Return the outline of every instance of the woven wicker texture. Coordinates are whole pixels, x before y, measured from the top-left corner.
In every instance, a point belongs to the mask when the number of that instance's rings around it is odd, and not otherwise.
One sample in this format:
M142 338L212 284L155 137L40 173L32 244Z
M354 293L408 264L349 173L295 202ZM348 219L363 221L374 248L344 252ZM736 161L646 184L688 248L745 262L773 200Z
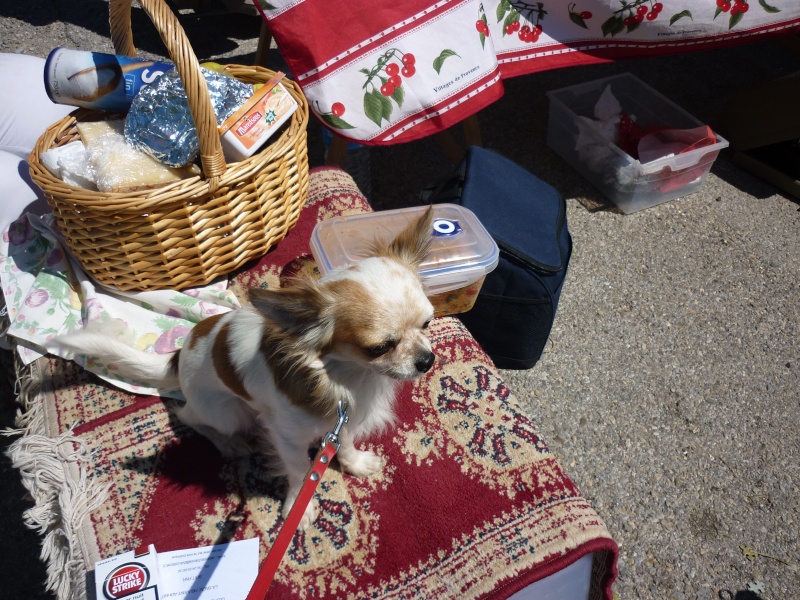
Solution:
M264 150L241 162L226 164L207 87L196 57L180 24L163 0L140 0L140 5L155 24L186 89L189 106L198 131L202 175L153 189L128 193L105 193L74 187L53 176L40 161L43 152L79 139L76 122L104 118L103 113L80 109L49 127L38 141L29 158L31 177L42 188L69 247L84 269L100 282L123 290L180 289L205 284L240 267L248 260L262 256L295 225L308 191L307 133L308 105L298 85L287 79L281 81L300 106ZM131 0L111 0L109 4L112 43L117 54L135 56L131 26ZM259 66L228 65L226 73L246 83L266 83L274 73Z

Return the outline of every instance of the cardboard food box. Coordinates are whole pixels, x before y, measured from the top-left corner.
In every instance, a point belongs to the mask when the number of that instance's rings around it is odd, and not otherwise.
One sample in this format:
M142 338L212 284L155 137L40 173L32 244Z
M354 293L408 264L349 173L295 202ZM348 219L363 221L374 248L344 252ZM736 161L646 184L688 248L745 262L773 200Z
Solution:
M234 162L244 160L260 149L280 126L287 121L298 108L298 104L284 86L277 79L267 83L259 89L232 115L219 127L219 131L223 152L226 160Z
M498 264L499 251L495 242L475 215L470 210L454 204L436 204L433 209L432 243L429 256L420 267L419 272L426 293L434 306L436 316L450 315L468 311L472 308L485 278ZM410 222L420 216L428 207L416 207L343 216L318 223L312 233L310 246L322 276L338 268L349 266L369 256L368 249L372 241L390 241Z

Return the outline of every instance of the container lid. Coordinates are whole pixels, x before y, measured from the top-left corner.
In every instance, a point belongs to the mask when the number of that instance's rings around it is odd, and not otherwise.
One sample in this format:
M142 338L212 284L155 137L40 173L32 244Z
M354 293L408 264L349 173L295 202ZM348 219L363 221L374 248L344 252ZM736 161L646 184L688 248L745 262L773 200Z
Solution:
M498 265L499 251L495 242L475 215L469 209L453 204L435 204L433 208L432 244L429 256L418 270L427 295L433 295L460 288L476 281L493 270ZM310 246L320 272L324 275L338 268L349 266L369 256L369 247L373 241L391 241L410 222L424 213L428 206L416 207L343 216L319 222L312 232Z

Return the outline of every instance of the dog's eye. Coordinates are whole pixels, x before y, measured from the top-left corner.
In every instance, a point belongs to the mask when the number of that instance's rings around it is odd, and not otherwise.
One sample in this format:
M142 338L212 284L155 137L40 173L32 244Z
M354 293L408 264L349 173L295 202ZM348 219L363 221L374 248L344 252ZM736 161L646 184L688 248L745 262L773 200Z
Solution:
M382 356L392 350L395 346L394 342L389 341L369 348L367 348L367 352L373 356L376 357Z
M422 327L423 329L427 329L429 326L431 322L431 318L424 323Z

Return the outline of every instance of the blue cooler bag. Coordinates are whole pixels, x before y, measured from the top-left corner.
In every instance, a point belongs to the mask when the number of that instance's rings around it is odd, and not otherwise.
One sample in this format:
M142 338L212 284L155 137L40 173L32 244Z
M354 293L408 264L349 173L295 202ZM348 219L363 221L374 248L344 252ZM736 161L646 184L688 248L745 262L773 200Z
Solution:
M558 191L515 163L492 151L472 146L453 176L430 193L426 200L433 203L448 202L459 204L473 211L499 246L500 255L498 267L487 275L475 304L470 311L458 315L473 336L500 369L528 369L539 360L550 334L572 251L572 240L568 230L565 201Z

